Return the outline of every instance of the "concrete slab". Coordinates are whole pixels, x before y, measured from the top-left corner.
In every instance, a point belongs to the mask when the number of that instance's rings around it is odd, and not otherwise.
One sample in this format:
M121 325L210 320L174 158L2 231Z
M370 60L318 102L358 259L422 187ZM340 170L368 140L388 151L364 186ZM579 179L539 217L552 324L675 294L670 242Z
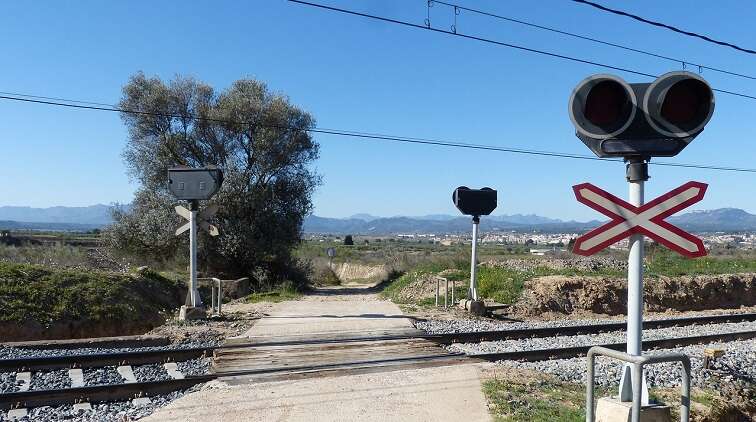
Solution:
M480 384L478 370L474 365L455 366L336 377L252 384L241 386L220 386L216 383L212 389L206 389L180 398L143 420L156 422L201 421L249 421L253 422L286 421L290 422L333 421L345 422L352 421L368 422L373 421L459 421L474 422L490 420Z
M464 364L452 366L418 368L356 374L347 372L328 377L320 377L274 381L267 380L248 384L231 385L221 382L208 383L201 391L188 394L152 414L144 421L272 421L460 421L473 422L490 420L480 383L479 370L476 365ZM318 338L318 334L332 333L371 333L412 329L411 319L404 316L394 303L379 300L369 288L362 289L351 286L347 289L323 289L299 301L279 303L244 336L260 340L298 336Z
M330 300L326 298L322 300L306 300L291 302L283 302L274 306L269 315L259 321L243 336L252 337L269 337L336 332L352 332L361 331L367 333L372 331L408 328L412 327L411 319L404 316L396 305L388 301L368 300L359 301L341 300Z
M606 397L598 400L596 411L596 422L630 422L632 413L632 403L628 402L622 402L615 398L610 398ZM640 418L641 422L670 422L671 418L670 407L662 405L648 405L642 407Z

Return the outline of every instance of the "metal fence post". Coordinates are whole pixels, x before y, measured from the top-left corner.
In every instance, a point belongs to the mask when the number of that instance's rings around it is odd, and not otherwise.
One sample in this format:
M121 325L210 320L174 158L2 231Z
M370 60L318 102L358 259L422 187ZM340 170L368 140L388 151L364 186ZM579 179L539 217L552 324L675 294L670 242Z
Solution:
M223 295L222 282L223 281L219 279L217 280L218 284L218 313L220 316L222 312L221 310Z
M641 385L643 381L642 375L645 365L667 362L681 362L683 366L681 393L680 422L689 422L690 406L690 390L691 370L690 357L680 353L660 353L652 355L639 356L599 346L594 346L587 352L587 364L586 411L586 422L595 422L594 402L595 390L595 355L606 356L629 364L632 371L631 375L633 392L632 396L633 400L631 418L631 422L639 422L641 417L643 392Z
M214 287L211 283L211 301L210 306L211 310L211 314L215 312L215 307L216 299L215 301L216 292L215 285Z
M686 355L682 361L683 367L682 386L682 390L680 414L681 416L680 418L681 422L689 422L690 406L690 393L691 385L690 387L691 375L691 363L689 358Z
M436 277L436 283L435 302L435 306L438 307L439 305L439 296L440 282L440 278L438 277Z
M642 363L634 363L632 366L632 387L633 389L632 394L633 398L632 405L632 413L631 418L632 422L640 422L640 417L642 402L641 403L642 391L642 378L641 380L642 372Z
M448 308L448 304L449 286L449 282L448 278L445 278L445 287L444 304L444 308L446 309Z
M594 400L595 378L595 359L594 350L590 349L587 355L588 365L587 381L586 402L586 422L594 422L595 417L594 414Z

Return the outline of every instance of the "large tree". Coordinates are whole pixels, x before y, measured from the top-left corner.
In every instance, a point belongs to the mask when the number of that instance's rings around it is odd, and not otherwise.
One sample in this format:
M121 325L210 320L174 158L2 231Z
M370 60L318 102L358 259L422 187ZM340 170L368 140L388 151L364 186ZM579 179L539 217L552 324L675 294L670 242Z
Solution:
M129 138L123 154L130 176L140 184L132 207L126 212L117 212L108 237L114 247L125 249L130 253L157 258L170 258L174 253L186 254L186 236L175 238L171 233L181 222L172 209L178 202L167 193L167 168L179 165L195 167L214 165L223 170L225 178L221 191L210 201L220 206L216 221L222 233L216 238L201 236L201 261L207 269L230 276L249 275L262 267L280 275L291 266L291 248L300 240L303 220L312 209L311 196L320 179L311 166L318 156L319 147L308 131L316 123L310 114L291 104L286 96L270 92L264 83L251 79L238 80L222 93L190 77L178 77L167 83L157 78L149 78L140 72L133 76L124 87L119 107L132 112L122 112L122 119L128 128Z

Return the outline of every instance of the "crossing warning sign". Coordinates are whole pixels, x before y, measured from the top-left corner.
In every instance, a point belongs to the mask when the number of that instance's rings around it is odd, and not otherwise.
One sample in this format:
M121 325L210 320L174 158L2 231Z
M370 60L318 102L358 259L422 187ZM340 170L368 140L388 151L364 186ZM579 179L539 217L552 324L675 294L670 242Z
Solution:
M633 234L642 234L687 257L699 257L707 254L701 239L667 222L665 218L702 200L708 185L700 182L691 181L641 206L637 207L589 183L572 186L578 201L609 217L611 221L576 239L574 253L581 255L591 255Z

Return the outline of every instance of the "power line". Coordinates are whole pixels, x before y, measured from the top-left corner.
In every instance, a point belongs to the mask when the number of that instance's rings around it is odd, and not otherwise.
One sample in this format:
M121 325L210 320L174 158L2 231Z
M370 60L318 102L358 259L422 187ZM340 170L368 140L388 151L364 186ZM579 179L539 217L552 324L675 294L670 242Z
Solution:
M609 8L600 4L585 0L571 0L574 2L588 5L597 9L614 14L627 17L644 23L670 30L674 32L693 37L698 38L711 43L732 48L736 50L750 54L756 54L756 51L746 48L740 47L734 44L728 42L716 40L704 35L680 29L676 27L663 23L647 19L640 16L629 13L619 10Z
M538 156L606 162L622 162L622 160L559 152L496 146L492 145L477 144L429 138L422 138L338 129L317 127L307 128L298 128L286 126L227 120L210 118L188 114L187 115L126 109L112 106L85 105L90 101L59 99L68 103L36 98L56 98L21 94L27 98L0 95L0 100L5 100L97 111L103 111L186 119L219 123L246 125L253 125L290 130L298 130L315 133L364 139L437 146L469 149L502 152ZM709 170L752 173L756 173L756 168L744 168L683 163L653 162L649 164L660 166L691 168Z
M482 42L503 47L511 48L519 50L579 63L592 65L599 67L652 78L656 78L660 76L636 70L561 54L552 52L494 40L462 33L458 31L451 31L433 27L421 25L406 21L358 12L351 10L324 5L301 0L287 0L290 2L350 15L363 17L371 19L400 25L434 32L438 33ZM756 100L756 96L733 91L712 88L713 91L752 100Z
M728 75L752 80L756 80L756 77L728 70L692 62L684 59L675 58L661 54L635 48L624 45L606 41L599 39L538 24L493 13L467 7L456 4L438 0L432 0L433 4L439 4L465 11L510 22L559 34L591 42L641 54L682 64L683 66L688 65Z

